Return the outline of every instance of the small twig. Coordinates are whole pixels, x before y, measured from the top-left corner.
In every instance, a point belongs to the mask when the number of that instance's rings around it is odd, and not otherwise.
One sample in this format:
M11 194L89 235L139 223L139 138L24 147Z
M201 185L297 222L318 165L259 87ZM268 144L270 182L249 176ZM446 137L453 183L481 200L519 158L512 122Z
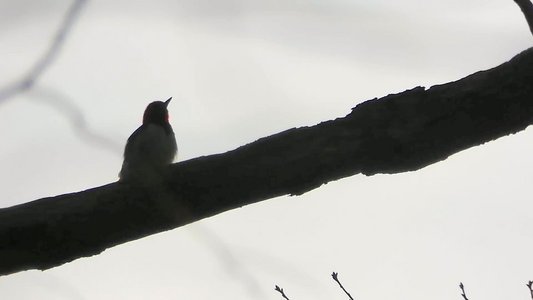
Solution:
M332 275L331 275L334 280L338 283L340 287L348 296L351 300L355 300L354 299L350 294L343 286L338 279L338 273L334 272L333 271Z
M530 292L531 297L533 300L533 281L529 281L526 285L528 288Z
M461 290L462 294L460 295L465 299L463 300L468 300L468 299L465 293L464 286L462 282L460 282L459 286Z
M280 294L281 292L282 297L287 300L289 300L289 299L285 294L283 288L281 288L277 285L275 285L275 290L279 292Z

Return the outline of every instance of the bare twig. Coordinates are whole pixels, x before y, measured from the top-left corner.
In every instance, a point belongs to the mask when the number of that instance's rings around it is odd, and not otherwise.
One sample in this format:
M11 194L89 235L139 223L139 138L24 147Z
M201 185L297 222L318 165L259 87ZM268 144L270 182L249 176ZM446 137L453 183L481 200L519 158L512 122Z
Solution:
M459 286L461 290L462 294L460 295L465 299L463 300L468 300L468 299L465 293L464 286L462 282L460 282Z
M531 32L533 35L533 3L529 0L514 0L517 5L519 6L523 13L529 26Z
M333 272L331 276L332 276L332 277L338 284L342 290L346 293L350 300L354 300L354 299L350 294L343 286L338 279L338 273L334 272Z
M528 288L530 292L531 297L533 300L533 281L529 281L526 285Z
M34 65L26 75L20 80L4 88L0 89L0 103L4 102L15 95L31 89L35 83L46 69L53 63L65 42L67 36L78 16L86 0L74 0L74 1L66 14L49 47L43 55Z
M289 299L285 294L283 288L281 288L277 285L275 285L275 290L279 292L282 296L284 299L289 300Z

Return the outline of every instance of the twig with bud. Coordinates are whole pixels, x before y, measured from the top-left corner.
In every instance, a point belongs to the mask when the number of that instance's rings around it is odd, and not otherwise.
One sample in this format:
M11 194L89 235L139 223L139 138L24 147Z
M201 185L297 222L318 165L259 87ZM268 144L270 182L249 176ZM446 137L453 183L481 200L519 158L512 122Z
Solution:
M465 293L464 286L462 282L460 282L459 286L461 290L462 294L460 295L465 299L463 300L468 300L468 299Z
M289 300L289 299L285 294L283 288L281 288L277 285L275 285L275 290L279 292L282 296L284 299Z
M343 286L338 279L338 273L334 272L333 271L332 275L331 275L334 280L338 283L340 287L348 296L350 300L354 300L354 299L350 294Z

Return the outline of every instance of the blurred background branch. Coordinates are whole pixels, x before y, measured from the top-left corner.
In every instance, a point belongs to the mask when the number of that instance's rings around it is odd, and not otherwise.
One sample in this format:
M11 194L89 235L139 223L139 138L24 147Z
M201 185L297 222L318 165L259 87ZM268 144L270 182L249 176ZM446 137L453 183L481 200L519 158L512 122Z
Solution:
M68 120L72 128L78 137L90 144L97 145L111 152L116 155L120 155L123 148L122 142L118 142L114 140L94 132L89 127L85 115L81 108L75 104L74 100L60 90L35 84L32 88L27 91L27 95L38 100L34 102L44 104L52 108L57 112L65 116Z
M85 115L81 109L76 105L74 100L59 90L37 85L39 80L50 66L56 61L85 5L88 0L74 0L66 13L49 46L43 54L30 69L27 74L17 81L0 89L0 104L10 100L15 96L19 94L26 93L32 98L39 99L38 103L42 103L50 106L57 112L65 116L69 121L78 137L89 144L97 146L108 150L116 154L120 154L122 150L122 144L116 142L111 139L90 130L87 123Z
M51 65L57 58L58 55L65 43L72 28L79 16L87 0L74 0L59 27L49 47L46 51L25 76L16 82L0 89L0 103L4 102L16 95L22 93L31 89L42 75Z

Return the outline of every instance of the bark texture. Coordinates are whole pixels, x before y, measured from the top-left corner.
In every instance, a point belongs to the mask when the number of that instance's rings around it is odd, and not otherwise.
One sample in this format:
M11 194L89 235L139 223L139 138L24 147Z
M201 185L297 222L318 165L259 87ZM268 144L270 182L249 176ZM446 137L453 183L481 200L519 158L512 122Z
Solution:
M46 198L0 210L0 275L30 269L47 269L79 258L98 254L107 248L151 234L171 229L235 208L281 195L299 195L328 182L356 174L397 173L416 170L445 159L454 153L524 129L533 122L533 47L516 56L510 61L490 70L478 72L458 81L425 89L421 87L358 104L347 116L308 127L294 128L259 140L223 154L201 157L170 166L165 177L158 183L143 186L118 183L113 183L81 192Z

